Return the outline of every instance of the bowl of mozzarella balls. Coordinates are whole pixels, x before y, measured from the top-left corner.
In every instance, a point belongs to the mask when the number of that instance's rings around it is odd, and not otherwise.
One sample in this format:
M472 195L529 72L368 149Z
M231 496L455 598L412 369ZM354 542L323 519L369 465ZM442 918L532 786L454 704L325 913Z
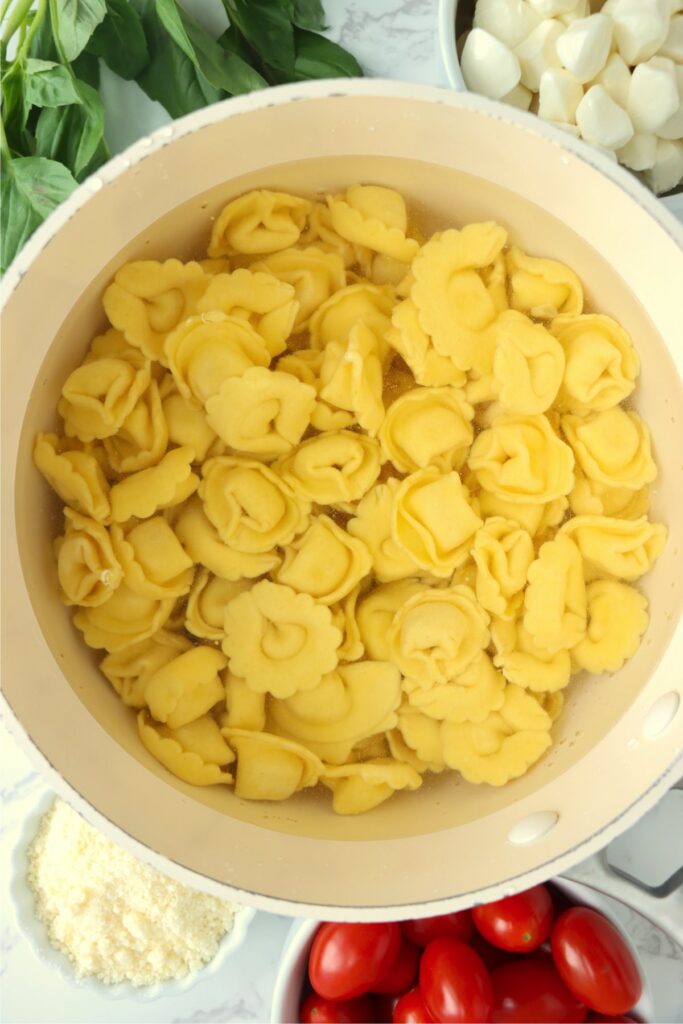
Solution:
M451 84L531 112L604 152L637 175L679 215L683 214L683 0L440 0L440 28L442 55Z

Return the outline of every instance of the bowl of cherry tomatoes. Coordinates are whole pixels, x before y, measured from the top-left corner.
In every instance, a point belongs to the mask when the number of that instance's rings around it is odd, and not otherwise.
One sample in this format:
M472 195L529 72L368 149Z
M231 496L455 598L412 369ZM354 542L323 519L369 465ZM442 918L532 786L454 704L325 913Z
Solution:
M275 986L271 1024L384 1024L429 1024L442 1021L454 1024L573 1024L645 1020L651 1002L635 948L604 911L572 902L573 889L558 881L471 909L430 918L384 923L295 922L292 928Z

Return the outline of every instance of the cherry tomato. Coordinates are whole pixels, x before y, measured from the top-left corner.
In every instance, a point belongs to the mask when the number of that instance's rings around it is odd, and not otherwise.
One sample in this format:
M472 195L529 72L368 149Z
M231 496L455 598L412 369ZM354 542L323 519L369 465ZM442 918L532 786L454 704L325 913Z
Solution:
M436 938L448 936L468 941L473 932L470 910L466 910L439 916L413 920L403 922L401 927L404 935L410 942L423 947Z
M427 1008L434 1018L442 1022L476 1024L489 1020L493 999L490 976L481 958L463 941L450 937L441 937L430 942L425 949L420 963L419 986Z
M403 939L398 955L389 970L380 981L374 985L373 991L382 994L398 994L405 993L414 984L417 977L420 952L416 946Z
M520 959L518 955L509 953L487 942L479 932L475 931L471 938L468 941L468 945L480 956L488 970L491 971L505 963L512 962L513 960Z
M548 889L543 885L538 885L524 892L487 904L475 907L471 913L476 927L486 940L494 945L511 952L529 952L539 947L550 935L553 919L553 903Z
M601 914L587 907L572 907L559 917L554 927L551 941L553 958L562 979L575 996L592 1009L604 1014L615 1015L626 1013L636 1004L642 993L642 982L637 964L629 947L615 927Z
M551 961L545 958L529 957L505 964L493 971L491 977L493 988L494 1002L491 1020L496 1024L548 1024L553 1021L562 1024L579 1024L585 1020L588 1009L580 1003L565 986Z
M368 997L362 997L344 1001L332 1001L313 993L306 998L301 1007L300 1014L300 1024L366 1024L375 1020L375 1012L372 1000Z
M634 1018L627 1016L620 1016L616 1017L607 1015L593 1013L589 1013L587 1020L590 1024L637 1024Z
M309 978L315 992L327 999L346 1000L365 994L384 979L396 960L401 946L401 930L397 923L350 924L346 923L323 923L314 938L309 959Z
M394 1009L393 1020L394 1024L432 1024L434 1019L429 1012L422 996L419 988L415 988L401 996Z

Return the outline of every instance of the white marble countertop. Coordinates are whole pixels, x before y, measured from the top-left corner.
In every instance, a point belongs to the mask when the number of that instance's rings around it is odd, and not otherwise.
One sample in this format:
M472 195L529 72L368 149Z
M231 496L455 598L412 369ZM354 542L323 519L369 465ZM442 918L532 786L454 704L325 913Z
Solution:
M0 909L0 1019L6 1024L68 1022L135 1024L142 1022L264 1022L269 1020L272 989L282 947L291 924L289 919L258 913L250 928L247 941L220 972L201 981L181 996L148 1002L128 999L109 1000L69 982L38 958L16 924L6 883L11 857L25 818L47 787L0 724L0 869L3 880ZM325 0L330 35L355 53L367 74L446 86L447 82L439 51L436 24L437 0ZM683 959L667 939L653 932L639 916L621 908L621 921L637 946L659 1000L658 1021L683 1022ZM121 149L140 135L169 120L162 108L148 100L133 83L116 83L104 74L103 90L108 111L108 140L113 152ZM683 862L683 822L674 822L656 808L645 823L620 840L620 861L643 879L656 881L659 873L670 873L665 851L671 856L672 829L679 828L679 860ZM188 0L188 4L200 15L203 0ZM683 896L679 905L683 924Z

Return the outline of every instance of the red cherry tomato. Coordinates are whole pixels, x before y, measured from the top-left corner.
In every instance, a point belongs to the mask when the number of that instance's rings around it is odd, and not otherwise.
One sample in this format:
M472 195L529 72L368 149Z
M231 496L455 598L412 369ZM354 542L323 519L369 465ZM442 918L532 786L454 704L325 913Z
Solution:
M635 1018L627 1016L617 1016L619 1017L593 1013L589 1013L587 1020L590 1024L636 1024Z
M313 993L306 998L301 1007L300 1014L300 1024L366 1024L375 1020L375 1013L372 1001L368 996L344 1001L331 1001Z
M384 979L396 960L401 946L401 930L397 923L350 924L344 923L323 923L314 938L309 959L309 978L314 991L328 1000L347 1000L365 994Z
M479 932L475 931L471 938L469 939L468 944L481 958L489 971L493 970L504 963L512 962L514 960L519 959L518 955L509 953L487 942Z
M380 982L374 985L373 992L382 994L399 994L404 993L414 984L417 977L420 954L418 948L411 943L404 940L401 945L398 955L393 964Z
M482 960L470 947L460 940L450 937L441 937L430 942L425 949L420 963L419 986L427 1008L438 1021L454 1024L476 1024L489 1021L493 998L490 976Z
M432 1024L434 1019L429 1012L422 996L419 988L415 988L400 997L394 1009L393 1024Z
M548 889L543 885L538 885L524 892L487 904L475 907L471 913L476 927L486 940L494 945L511 952L529 952L539 947L550 935L553 918L553 903Z
M491 1020L496 1024L548 1024L553 1021L559 1024L579 1024L585 1020L588 1009L580 1003L565 986L551 961L545 958L529 957L505 964L493 971L491 977L493 988L494 1002Z
M403 922L401 927L404 935L410 942L423 947L436 938L448 936L468 941L473 933L470 910L466 910L439 916L413 920Z
M604 1014L616 1015L627 1013L642 995L642 982L637 964L629 947L615 927L601 914L587 907L572 907L559 917L554 927L551 941L553 958L562 979L575 996L592 1009Z

